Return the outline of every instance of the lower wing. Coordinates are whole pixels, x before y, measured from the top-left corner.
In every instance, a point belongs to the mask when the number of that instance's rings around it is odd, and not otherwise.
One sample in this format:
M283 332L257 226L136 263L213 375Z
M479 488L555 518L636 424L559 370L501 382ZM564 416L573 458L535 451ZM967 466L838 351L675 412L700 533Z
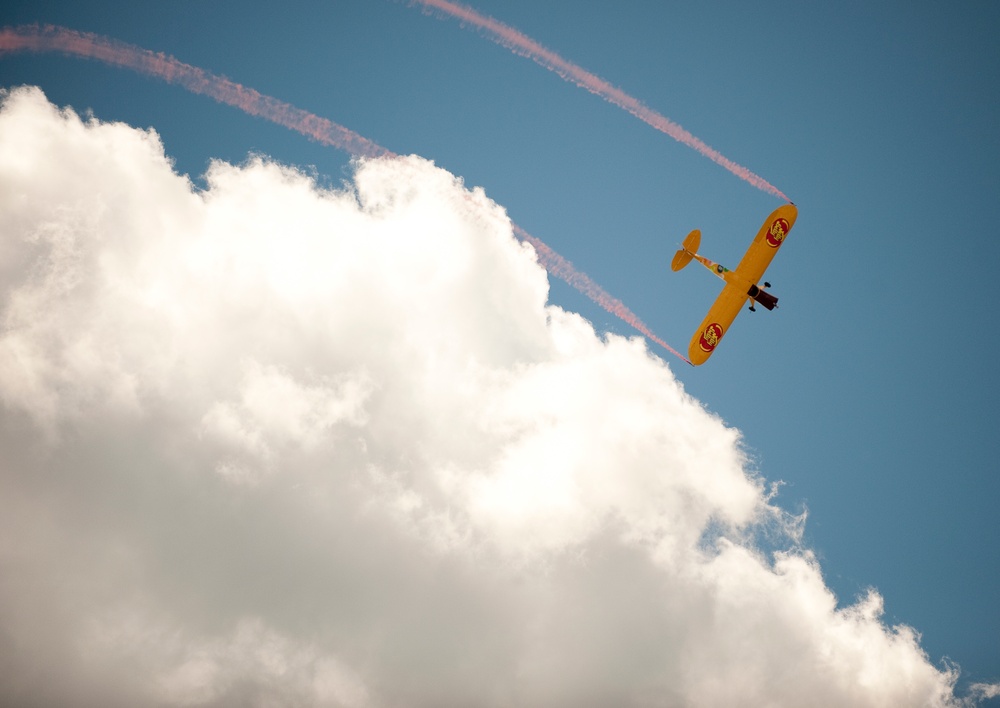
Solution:
M694 365L699 365L705 362L712 354L749 297L746 289L735 283L727 283L690 341L688 357Z

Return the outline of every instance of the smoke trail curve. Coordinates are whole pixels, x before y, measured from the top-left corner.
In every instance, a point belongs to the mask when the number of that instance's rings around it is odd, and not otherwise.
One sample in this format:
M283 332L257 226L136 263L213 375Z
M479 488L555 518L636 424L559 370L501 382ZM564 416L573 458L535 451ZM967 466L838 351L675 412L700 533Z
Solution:
M623 109L660 132L693 149L756 188L786 201L791 201L784 193L764 179L747 168L727 158L679 125L603 79L568 61L517 30L493 18L482 15L470 8L447 0L409 0L411 5L421 5L430 10L436 10L480 30L491 40L555 73L564 79L590 92Z
M340 149L354 156L369 157L396 156L393 152L343 126L267 95L169 56L105 37L51 25L28 25L0 30L0 55L22 51L43 52L53 51L79 57L95 59L111 65L131 69L180 86L194 93L209 96L217 101L300 133L321 144ZM583 273L576 270L571 263L541 241L514 224L515 235L533 246L540 262L550 274L563 280L610 313L618 317L648 338L685 361L690 362L656 335L620 301L610 295Z

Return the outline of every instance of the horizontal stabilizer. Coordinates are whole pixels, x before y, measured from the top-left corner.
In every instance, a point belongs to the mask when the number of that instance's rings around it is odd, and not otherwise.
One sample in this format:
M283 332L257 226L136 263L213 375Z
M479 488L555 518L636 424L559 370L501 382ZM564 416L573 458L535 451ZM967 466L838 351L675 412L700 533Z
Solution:
M692 259L700 246L700 230L695 229L685 239L682 245L682 249L677 251L674 256L671 265L672 271L678 271L685 267Z

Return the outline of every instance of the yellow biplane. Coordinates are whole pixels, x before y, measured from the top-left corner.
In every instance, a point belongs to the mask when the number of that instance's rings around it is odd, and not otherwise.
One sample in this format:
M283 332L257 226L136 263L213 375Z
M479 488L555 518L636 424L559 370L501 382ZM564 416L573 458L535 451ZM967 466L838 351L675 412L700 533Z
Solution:
M671 264L672 271L680 271L694 258L727 283L691 340L688 355L692 364L699 365L705 362L714 351L746 301L750 301L750 310L754 312L756 303L772 311L777 305L777 298L765 290L771 286L765 281L763 289L757 284L793 226L797 216L797 207L793 204L786 204L773 212L764 223L734 272L697 254L701 235L699 230L692 231L685 239L680 250L676 252Z

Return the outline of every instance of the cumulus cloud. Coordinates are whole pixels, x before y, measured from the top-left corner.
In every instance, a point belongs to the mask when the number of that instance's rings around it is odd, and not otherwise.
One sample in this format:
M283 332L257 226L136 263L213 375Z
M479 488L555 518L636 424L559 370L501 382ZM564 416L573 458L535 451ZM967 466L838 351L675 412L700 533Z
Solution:
M308 175L264 159L210 165L204 190L174 172L156 133L80 117L51 105L37 88L7 92L0 113L0 450L0 702L9 705L607 706L612 705L954 705L955 669L932 664L911 627L885 625L876 591L839 610L814 557L797 543L798 522L775 507L734 431L690 397L641 340L598 335L585 319L547 303L548 282L530 247L515 240L503 209L426 160L415 157L360 161L342 189L320 189ZM753 543L762 531L782 539L784 551L770 556Z

